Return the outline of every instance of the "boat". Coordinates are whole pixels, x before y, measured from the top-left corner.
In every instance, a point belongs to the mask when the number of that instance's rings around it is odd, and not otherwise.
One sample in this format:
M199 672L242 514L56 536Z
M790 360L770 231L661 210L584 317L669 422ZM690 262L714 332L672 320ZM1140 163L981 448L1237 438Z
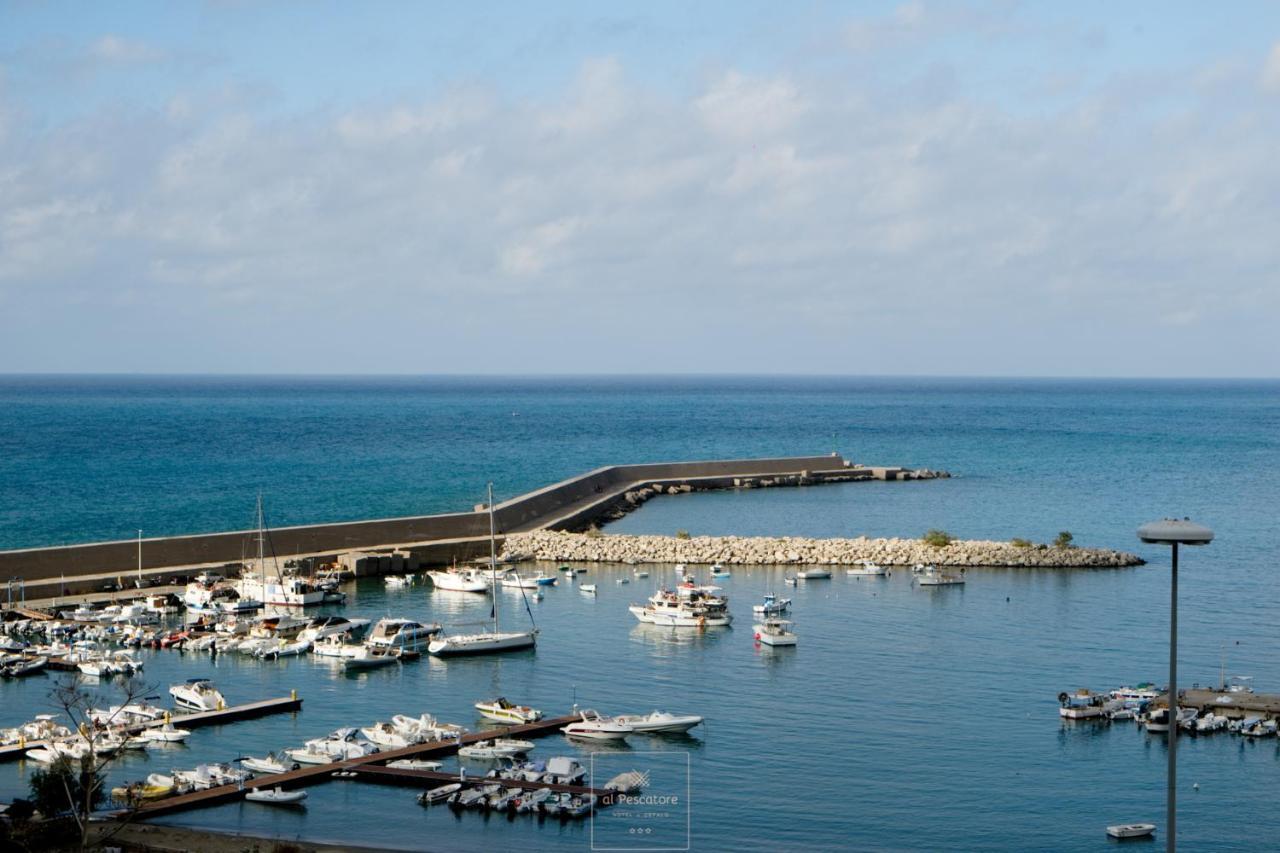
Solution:
M829 569L821 568L814 568L797 571L795 577L800 580L825 579L831 579L832 573Z
M732 575L731 571L718 563L711 566L710 571L710 575L713 577L731 577Z
M917 573L916 582L922 587L950 586L955 585L963 585L965 581L962 575L957 575L941 572L934 566L929 566L922 572Z
M267 534L262 499L260 494L257 501L257 540L258 551L256 564L243 572L235 587L241 598L278 606L315 606L331 602L326 590L295 574L282 574L278 563L273 553L274 579L268 576L266 568L266 546Z
M179 789L177 781L172 776L156 773L147 775L145 781L117 787L111 789L111 796L118 801L125 802L134 802L140 800L156 800L178 793Z
M846 569L846 574L852 576L885 576L887 573L887 568L879 565L869 560L863 560L858 565L850 566Z
M442 723L429 714L423 714L418 717L411 717L403 715L393 715L391 723L396 731L410 738L415 742L423 742L450 739L455 739L466 733L467 729L459 725L448 723Z
M182 684L170 686L169 691L175 703L180 707L200 712L207 711L220 710L226 707L225 697L214 687L213 682L202 678L194 678Z
M426 624L401 618L386 617L378 621L370 632L364 644L371 650L376 652L399 651L420 651L429 646L432 637L441 631L441 626L437 623Z
M410 585L410 580L407 576L399 575L388 575L384 577L384 585L389 588L402 588Z
M277 659L282 657L299 656L310 650L312 646L311 640L301 640L290 642L279 640L276 645L258 649L254 652L255 656L265 659Z
M613 718L615 722L629 726L637 733L644 734L670 734L685 733L703 722L703 717L695 715L678 715L656 710L646 715L620 715Z
M534 722L543 717L543 712L528 706L517 705L508 701L503 696L494 700L478 702L473 706L483 717L499 722L522 724Z
M517 800L514 805L516 813L520 813L537 812L543 803L554 794L549 788L540 788L532 791L525 791Z
M602 716L596 710L583 710L578 712L580 719L561 728L562 733L571 738L576 738L602 740L621 740L634 733L634 729L630 726Z
M478 593L483 593L489 591L491 585L489 580L480 572L470 569L451 569L447 570L428 571L427 575L432 581L435 587L442 590Z
M793 632L794 622L772 617L764 619L762 623L753 626L753 637L758 642L772 647L783 646L795 646L797 642L797 635Z
M500 596L494 595L492 599L492 626L490 630L466 634L449 634L443 633L428 645L429 654L439 656L453 656L502 652L536 647L538 631L535 625L531 630L516 632L500 632ZM492 484L488 485L488 497L490 540L490 583L497 580L497 553L492 491ZM532 622L532 612L526 604L526 609Z
M729 626L733 619L727 608L727 598L715 594L716 589L712 587L697 587L687 583L676 591L660 590L650 597L646 604L629 606L629 610L639 621L650 624L678 627L695 627L699 628Z
M191 735L191 731L176 727L170 722L161 726L146 728L139 734L142 738L153 742L174 743L181 742Z
M637 579L644 579L649 577L649 572L642 570L637 570L633 573Z
M302 790L285 791L278 786L272 789L260 789L252 790L245 794L245 799L249 801L273 805L300 805L307 797L307 792Z
M262 758L248 757L238 759L242 766L251 772L266 775L275 775L291 771L299 768L299 763L289 760L289 756L283 753L270 753Z
M327 637L315 642L312 647L312 653L318 656L342 658L356 656L367 650L363 644L345 642L344 637L340 635Z
M597 588L595 584L581 584L579 587L579 591L584 594L595 595L597 592Z
M490 740L483 740L459 748L458 755L463 758L485 760L493 760L511 757L525 753L535 748L535 744L529 741L500 738Z
M1273 718L1267 718L1265 719L1259 719L1252 724L1241 728L1240 733L1246 737L1259 738L1276 736L1277 732L1277 721Z
M557 578L546 574L540 570L538 574L534 579L539 586L549 586L557 584Z
M630 583L630 579L625 576L616 578L616 583L621 585Z
M460 791L463 786L459 783L451 783L424 792L418 796L417 800L422 806L427 806L439 803L445 801L452 795ZM392 766L394 763L387 765Z
M0 666L0 677L9 678L20 678L36 674L42 671L47 667L49 660L48 656L38 655L33 657L21 657L16 660L8 660Z
M158 593L149 595L145 599L145 607L151 612L158 615L170 615L179 613L183 610L182 600L173 593Z
M604 790L613 791L624 794L634 794L643 789L648 782L648 774L633 770L618 774L605 783Z
M401 769L419 771L439 771L443 766L442 762L419 759L400 759L389 762L384 766L395 769Z
M369 619L357 618L350 618L335 615L325 617L315 620L298 634L296 639L309 641L313 643L336 636L340 641L344 638L357 636L365 631L371 623Z
M354 726L339 729L324 737L307 741L302 750L288 750L287 753L292 759L301 763L328 763L316 760L316 754L328 755L331 760L347 760L372 755L380 751L378 746L366 740Z
M574 573L574 568L568 565L563 565L558 567L558 572L570 573L570 574Z
M753 605L753 612L757 614L768 616L781 614L789 610L792 600L788 598L784 599L778 599L776 595L768 593L761 604Z
M1148 837L1152 835L1156 829L1156 825L1148 822L1107 826L1106 831L1108 836L1118 839L1126 839Z
M313 743L309 742L304 747L296 749L289 749L284 752L291 760L300 764L313 765L333 763L339 761L340 757Z
M341 658L341 666L346 671L360 671L378 668L398 663L398 659L395 654L389 651L377 651L368 647L364 647L355 654Z
M1080 689L1075 694L1059 693L1058 698L1060 707L1058 711L1061 718L1074 720L1101 718L1122 706L1121 702L1105 694L1097 694L1085 689Z
M520 589L535 589L540 585L540 581L536 578L528 578L520 576L517 572L509 572L501 578L501 586L505 588Z

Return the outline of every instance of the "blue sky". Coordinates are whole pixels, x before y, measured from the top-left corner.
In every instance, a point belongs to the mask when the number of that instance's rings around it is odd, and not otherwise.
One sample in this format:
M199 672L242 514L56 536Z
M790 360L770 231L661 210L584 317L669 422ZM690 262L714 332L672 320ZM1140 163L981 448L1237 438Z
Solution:
M574 4L228 3L0 4L0 371L263 372L726 372L1276 376L1280 361L1270 330L1280 312L1274 215L1280 184L1280 5L1248 4L823 3Z

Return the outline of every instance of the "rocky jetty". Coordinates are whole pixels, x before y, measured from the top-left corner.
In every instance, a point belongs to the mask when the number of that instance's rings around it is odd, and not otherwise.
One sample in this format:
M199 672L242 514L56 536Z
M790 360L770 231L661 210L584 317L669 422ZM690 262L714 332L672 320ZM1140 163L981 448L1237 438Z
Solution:
M515 561L535 560L569 562L662 563L761 565L785 564L852 565L867 559L882 565L907 566L924 563L952 567L981 566L1024 568L1116 568L1144 564L1136 555L1110 549L1016 544L1005 542L960 539L936 548L919 539L835 538L831 539L703 536L687 538L562 532L546 530L508 535L503 548L504 559Z

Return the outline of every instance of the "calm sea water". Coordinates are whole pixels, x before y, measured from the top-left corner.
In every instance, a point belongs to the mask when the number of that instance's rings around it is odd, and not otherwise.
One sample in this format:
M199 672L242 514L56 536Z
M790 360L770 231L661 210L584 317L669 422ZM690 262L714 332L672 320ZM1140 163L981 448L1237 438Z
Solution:
M0 379L0 544L7 547L245 526L261 488L275 524L459 509L477 501L488 479L508 496L603 463L822 452L836 447L856 461L947 468L955 480L676 496L651 502L610 531L913 536L937 526L960 536L1049 538L1067 528L1080 543L1134 549L1152 564L1121 571L971 571L965 588L921 590L902 572L883 580L844 577L784 589L779 569L741 567L725 583L738 624L699 635L640 627L625 609L670 572L619 586L627 567L594 567L601 591L594 600L563 584L533 608L543 633L536 655L414 664L348 679L320 659L267 663L231 656L147 652L147 680L162 685L197 675L214 676L233 702L267 698L296 687L306 702L302 713L198 731L185 747L130 758L114 771L119 779L296 744L342 725L425 711L469 723L472 701L500 693L558 713L576 701L611 713L665 708L707 716L691 740L632 739L629 753L597 759L644 766L648 749L689 757L693 849L1087 850L1105 848L1104 825L1147 818L1163 825L1164 742L1131 726L1062 725L1055 710L1059 690L1164 679L1167 666L1168 554L1135 542L1137 524L1166 514L1191 515L1219 533L1211 547L1188 551L1181 579L1181 682L1216 683L1221 665L1280 693L1280 645L1273 536L1280 454L1280 383L722 379L332 380L331 379ZM241 804L175 816L171 822L417 849L587 849L591 827L419 809L409 791L339 782L313 788L304 815ZM1251 850L1280 843L1280 814L1266 807L1280 781L1280 743L1218 736L1181 740L1180 840L1188 849ZM348 614L412 616L458 622L487 616L485 600L414 588L390 592L372 578L353 585ZM801 647L791 650L757 649L751 639L749 605L773 588L793 597ZM0 725L45 710L50 678L0 684ZM0 797L21 794L29 765L0 766ZM554 736L540 741L537 755L586 753Z

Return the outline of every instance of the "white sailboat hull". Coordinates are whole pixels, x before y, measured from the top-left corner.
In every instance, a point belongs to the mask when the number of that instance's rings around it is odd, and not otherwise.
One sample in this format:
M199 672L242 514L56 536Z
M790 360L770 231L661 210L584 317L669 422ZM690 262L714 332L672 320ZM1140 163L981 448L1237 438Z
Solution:
M526 648L536 647L536 632L490 633L481 634L446 636L433 641L428 646L429 653L438 656L481 654Z

